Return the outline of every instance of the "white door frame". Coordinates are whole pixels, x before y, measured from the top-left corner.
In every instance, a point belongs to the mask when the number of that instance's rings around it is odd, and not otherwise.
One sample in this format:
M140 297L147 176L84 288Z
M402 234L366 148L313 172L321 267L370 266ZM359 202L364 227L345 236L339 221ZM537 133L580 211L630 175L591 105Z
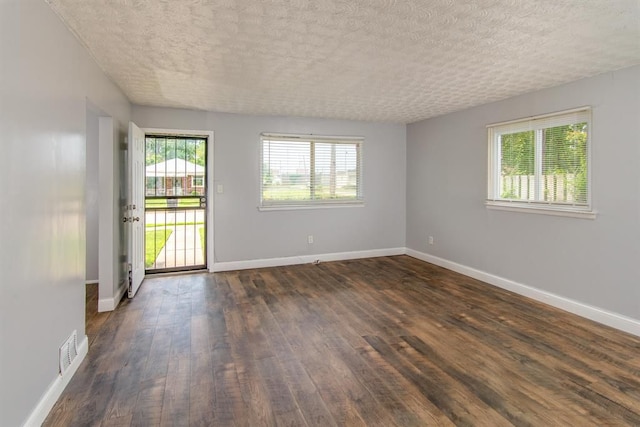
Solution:
M99 116L99 140L98 144L99 172L99 239L99 269L98 312L113 311L123 295L125 288L120 286L119 273L119 264L117 260L119 247L119 224L120 214L118 189L115 184L117 153L118 148L116 143L113 117Z
M215 258L214 253L214 181L214 132L207 130L188 130L176 129L154 128L140 128L146 134L155 134L173 136L192 136L207 137L207 204L206 217L207 225L206 230L207 260L206 260L208 271L214 273L214 262Z

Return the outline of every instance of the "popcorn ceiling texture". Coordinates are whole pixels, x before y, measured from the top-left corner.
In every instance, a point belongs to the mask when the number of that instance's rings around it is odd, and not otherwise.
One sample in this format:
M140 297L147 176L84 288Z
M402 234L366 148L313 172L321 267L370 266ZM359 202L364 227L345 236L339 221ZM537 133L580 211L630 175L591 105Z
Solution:
M355 119L408 123L640 63L640 0L486 0L466 1L444 0L128 0L47 0L50 5L89 50L99 64L135 104L199 109L222 112Z

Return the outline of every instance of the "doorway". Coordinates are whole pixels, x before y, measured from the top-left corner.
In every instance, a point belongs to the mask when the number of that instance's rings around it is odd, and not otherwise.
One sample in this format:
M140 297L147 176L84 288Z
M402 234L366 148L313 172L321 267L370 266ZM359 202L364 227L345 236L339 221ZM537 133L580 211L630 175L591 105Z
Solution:
M145 273L172 272L207 269L207 216L208 195L207 182L208 138L204 136L185 136L147 133L145 139Z

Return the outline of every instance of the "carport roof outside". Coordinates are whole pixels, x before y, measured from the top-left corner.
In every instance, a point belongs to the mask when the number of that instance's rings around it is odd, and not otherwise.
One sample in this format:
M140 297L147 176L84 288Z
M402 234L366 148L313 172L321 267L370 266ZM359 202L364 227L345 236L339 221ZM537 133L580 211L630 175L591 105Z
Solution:
M175 178L190 176L205 176L205 169L204 167L182 159L176 158L146 166L146 177L177 177Z

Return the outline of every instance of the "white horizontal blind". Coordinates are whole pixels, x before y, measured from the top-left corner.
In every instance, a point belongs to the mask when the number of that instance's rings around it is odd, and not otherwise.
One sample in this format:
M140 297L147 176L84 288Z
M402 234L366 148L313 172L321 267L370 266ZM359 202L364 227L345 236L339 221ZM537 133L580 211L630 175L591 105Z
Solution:
M495 201L534 204L542 204L571 209L587 209L590 203L589 180L589 157L590 109L584 108L567 112L531 118L489 126L490 163L489 172L489 200Z
M323 204L350 204L362 202L362 138L275 134L261 134L262 151L261 174L261 207L294 206L309 206Z

